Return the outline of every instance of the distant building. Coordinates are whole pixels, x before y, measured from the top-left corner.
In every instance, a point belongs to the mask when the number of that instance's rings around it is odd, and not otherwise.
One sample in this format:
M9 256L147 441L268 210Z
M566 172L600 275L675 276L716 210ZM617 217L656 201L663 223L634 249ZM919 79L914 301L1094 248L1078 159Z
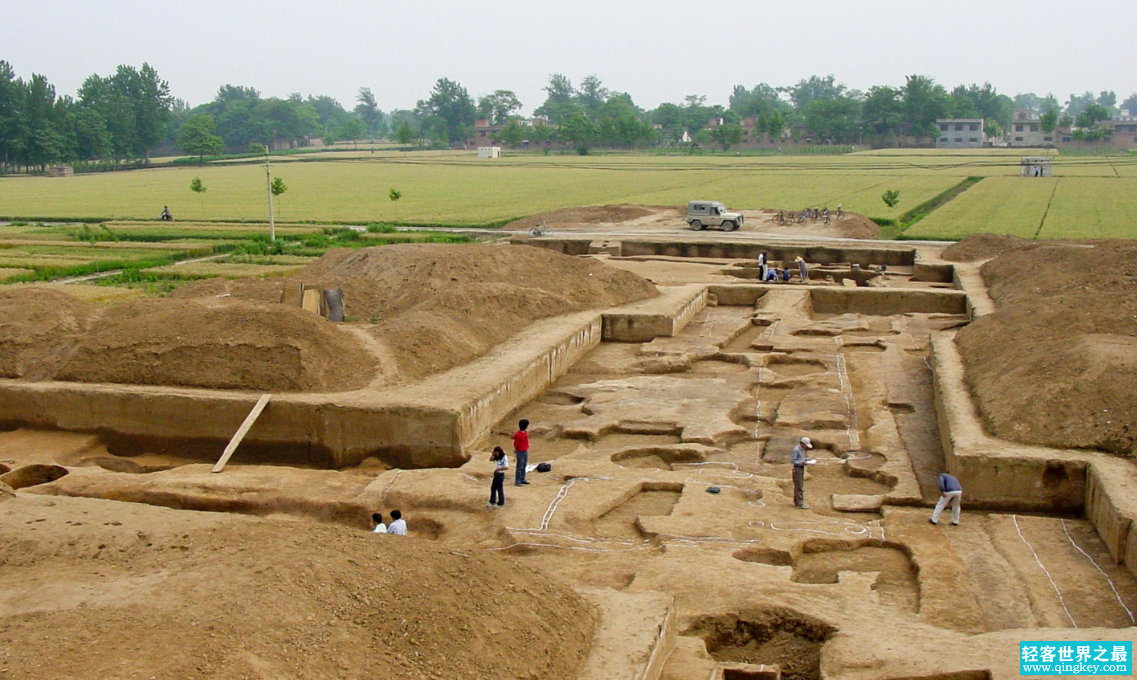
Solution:
M69 165L56 165L51 167L47 171L47 176L52 177L66 177L73 176L74 172L73 167Z
M985 139L983 118L966 119L937 119L936 123L939 130L939 134L936 141L936 148L979 148L983 147Z
M484 146L477 148L477 158L482 159L495 159L501 157L501 148L497 146Z
M1120 116L1116 117L1112 120L1112 129L1114 145L1118 148L1137 148L1137 116L1131 116L1129 110L1123 110Z
M1055 135L1054 130L1048 133L1043 131L1040 119L1036 117L1028 110L1018 109L1014 111L1011 127L1007 134L1008 145L1012 147L1055 147Z

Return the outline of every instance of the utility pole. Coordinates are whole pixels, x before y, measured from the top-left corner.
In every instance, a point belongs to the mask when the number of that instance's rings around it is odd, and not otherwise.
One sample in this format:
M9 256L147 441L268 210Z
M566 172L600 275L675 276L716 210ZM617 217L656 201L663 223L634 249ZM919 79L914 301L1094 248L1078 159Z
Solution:
M273 209L273 202L271 173L271 169L269 157L269 149L268 144L264 145L265 155L266 183L266 187L268 202L268 210L270 226L270 242L275 242L275 229Z

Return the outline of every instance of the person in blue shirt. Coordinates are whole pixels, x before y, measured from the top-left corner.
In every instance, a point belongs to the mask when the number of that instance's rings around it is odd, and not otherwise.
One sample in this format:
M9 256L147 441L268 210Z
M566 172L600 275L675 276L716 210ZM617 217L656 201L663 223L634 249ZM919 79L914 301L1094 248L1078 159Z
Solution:
M951 517L953 526L958 526L960 518L960 505L962 493L962 488L959 482L954 476L944 472L939 477L939 486L941 493L941 497L938 502L929 521L934 525L938 524L942 512L950 501L952 505Z

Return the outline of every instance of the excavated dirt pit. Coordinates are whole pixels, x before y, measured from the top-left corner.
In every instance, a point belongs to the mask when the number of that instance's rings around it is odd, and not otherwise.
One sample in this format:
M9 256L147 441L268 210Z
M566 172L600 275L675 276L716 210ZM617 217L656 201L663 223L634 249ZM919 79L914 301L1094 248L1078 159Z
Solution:
M881 604L913 612L918 611L919 599L919 586L915 567L907 554L895 547L859 546L854 547L847 544L828 545L824 542L814 541L803 546L804 551L794 562L793 580L800 583L829 584L838 583L841 572L879 573L872 587Z
M402 509L412 537L433 542L456 558L493 550L540 570L531 577L497 584L506 589L528 589L530 578L612 589L633 595L657 591L673 596L679 631L702 642L713 661L677 648L665 665L663 679L708 678L714 662L778 665L785 679L820 678L823 657L830 677L988 679L992 668L1006 640L984 638L1008 630L1031 636L1076 635L1075 626L1124 637L1137 627L1137 579L1115 559L1086 519L980 512L969 506L965 491L963 523L927 523L945 465L932 388L930 336L965 322L965 316L937 313L835 314L815 312L807 287L786 286L751 295L755 303L713 306L698 312L678 334L645 342L601 342L537 396L498 421L470 451L471 461L459 469L392 470L376 459L336 472L248 464L239 458L222 475L139 449L130 457L111 455L92 437L67 439L26 431L0 433L0 460L15 470L33 463L60 466L71 473L21 490L21 495L51 503L42 494L94 496L191 509L258 514L345 524L366 532L370 512ZM498 510L485 508L492 471L487 452L498 444L512 455L512 435L520 418L531 420L530 464L554 460L552 473L529 475L530 486L506 486L507 504ZM789 452L803 434L815 442L805 480L809 510L793 509ZM641 618L608 636L624 645L654 621ZM985 650L962 665L959 639ZM754 670L719 669L720 677L745 677ZM703 664L698 673L677 674L683 663ZM620 266L634 272L637 262L624 259ZM737 290L722 299L740 300Z
M700 618L683 633L702 638L710 655L718 661L776 665L786 680L819 680L821 647L837 631L834 627L823 622L787 609L767 609L741 612L729 615Z

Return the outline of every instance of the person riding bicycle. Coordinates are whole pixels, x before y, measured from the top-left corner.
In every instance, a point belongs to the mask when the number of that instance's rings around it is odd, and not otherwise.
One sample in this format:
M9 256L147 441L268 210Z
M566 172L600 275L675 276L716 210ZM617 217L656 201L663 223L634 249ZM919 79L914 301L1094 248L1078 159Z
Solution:
M169 210L168 206L164 206L163 210L160 215L160 221L172 221L173 219L172 215Z

